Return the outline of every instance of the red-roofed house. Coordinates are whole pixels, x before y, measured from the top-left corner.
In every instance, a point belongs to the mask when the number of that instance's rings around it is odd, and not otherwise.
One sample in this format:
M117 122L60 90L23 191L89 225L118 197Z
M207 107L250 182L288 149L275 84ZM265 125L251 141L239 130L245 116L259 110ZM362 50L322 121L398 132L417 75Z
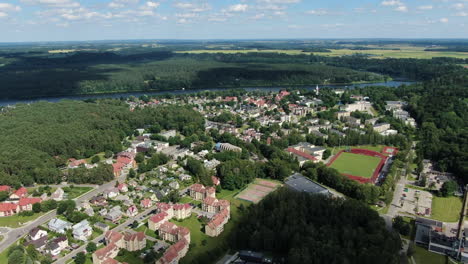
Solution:
M157 261L156 264L173 264L178 263L179 260L187 254L189 247L189 243L184 239L182 239L177 242L170 247L168 249L165 253L162 258Z
M21 211L31 211L32 209L32 205L36 203L40 203L42 201L41 198L21 198L18 203L19 206Z
M127 184L123 183L119 183L117 187L120 192L124 192L124 193L128 191L128 187Z
M159 229L161 224L171 219L166 212L161 212L150 217L148 221L148 227L149 229L154 231Z
M184 227L179 227L173 223L169 222L164 222L164 223L160 225L160 227L158 231L160 237L164 240L171 241L169 242L174 242L178 241L182 239L187 239L185 240L190 241L190 232L188 228Z
M22 187L17 190L13 192L14 193L10 195L10 199L14 200L18 200L19 199L27 196L28 192L26 188L24 187Z
M208 212L213 213L217 213L227 208L229 211L230 209L230 205L229 201L225 200L219 200L215 198L211 197L208 197L204 199L202 205L202 210Z
M187 218L191 216L192 208L189 203L186 204L174 204L173 207L174 216L172 216L178 220L181 220Z
M206 187L201 184L193 184L193 185L189 187L189 189L190 195L193 199L202 201L203 200L207 197L215 197L215 194L216 190L212 187Z
M122 247L123 247L123 235L118 232L111 230L110 230L105 233L105 238L106 244L114 244L118 246L119 248Z
M215 237L222 233L224 229L224 226L228 221L230 217L230 214L227 208L226 208L214 216L210 222L205 226L205 232L208 236Z
M74 159L70 159L71 162L69 163L68 167L71 168L77 168L81 165L83 165L87 163L85 159L76 160Z
M138 210L136 206L135 205L131 205L131 207L130 205L126 211L126 215L129 217L132 217L137 215L138 214Z
M18 204L8 203L0 203L0 216L10 216L15 214L19 212L20 210Z
M0 185L0 192L10 192L11 188L10 186L6 185Z
M140 201L140 206L143 208L148 208L152 206L152 200L147 198Z
M117 163L112 164L113 168L114 175L115 177L119 177L121 175L122 171L125 166L125 164L117 162Z
M211 177L212 181L215 186L216 186L220 185L220 179L218 177L212 176Z
M129 169L130 168L134 168L136 167L136 163L133 159L123 156L119 156L117 159L117 163L121 163L125 164L125 167Z
M106 247L99 249L94 252L92 256L93 262L93 264L105 264L109 263L109 260L114 258L118 255L120 248L116 244L112 243L111 243L106 246Z
M141 250L146 247L146 237L145 233L141 232L139 232L133 233L127 232L123 234L124 238L124 248L129 251L136 251Z

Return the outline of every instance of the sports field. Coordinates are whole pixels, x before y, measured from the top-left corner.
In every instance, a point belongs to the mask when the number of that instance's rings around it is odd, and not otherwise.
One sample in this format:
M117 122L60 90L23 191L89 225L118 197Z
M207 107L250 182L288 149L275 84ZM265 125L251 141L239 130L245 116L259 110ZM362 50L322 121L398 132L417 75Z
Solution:
M347 174L364 178L371 178L374 172L381 160L381 158L370 156L364 155L345 152L342 152L338 158L329 166L336 169L341 173Z

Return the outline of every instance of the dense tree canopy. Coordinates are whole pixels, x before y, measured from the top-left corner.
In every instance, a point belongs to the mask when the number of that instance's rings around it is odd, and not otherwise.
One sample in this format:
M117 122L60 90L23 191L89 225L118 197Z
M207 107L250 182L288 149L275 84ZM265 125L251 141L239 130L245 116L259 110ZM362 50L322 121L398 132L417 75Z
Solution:
M235 233L234 240L237 248L261 251L269 251L287 258L287 263L399 263L398 254L401 242L397 235L386 230L383 219L379 217L378 213L369 208L364 204L352 199L344 200L327 198L320 195L311 195L303 193L296 193L285 189L281 189L267 197L257 205L252 205L243 219Z

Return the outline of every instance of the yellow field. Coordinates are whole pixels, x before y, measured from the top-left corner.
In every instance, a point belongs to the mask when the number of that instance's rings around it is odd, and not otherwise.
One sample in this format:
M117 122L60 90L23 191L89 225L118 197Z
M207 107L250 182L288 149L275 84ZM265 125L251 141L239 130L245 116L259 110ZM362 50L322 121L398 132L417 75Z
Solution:
M47 52L51 54L66 53L71 53L79 51L97 51L94 49L78 49L80 50L76 49L59 49L55 50L50 50Z
M367 54L372 56L372 58L380 59L385 58L408 58L429 59L435 57L448 57L468 59L468 52L451 52L445 51L437 52L433 51L429 52L424 50L424 47L404 46L397 46L387 45L385 49L378 50L374 49L364 50L338 49L330 49L332 52L304 52L301 50L280 50L276 49L266 50L251 49L241 50L226 49L212 50L202 50L180 51L177 53L190 53L194 54L209 53L228 53L226 54L255 52L268 53L278 53L291 55L308 54L313 54L325 56L343 56L357 54ZM392 50L392 48L400 48L400 50ZM367 46L370 48L374 48L378 46Z

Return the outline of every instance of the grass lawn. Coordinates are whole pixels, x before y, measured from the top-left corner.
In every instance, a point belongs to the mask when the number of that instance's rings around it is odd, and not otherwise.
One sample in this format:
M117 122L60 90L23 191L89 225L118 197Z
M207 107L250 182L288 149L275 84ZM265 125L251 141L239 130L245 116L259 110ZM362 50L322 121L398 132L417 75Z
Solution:
M430 252L424 248L417 246L415 246L415 252L413 256L414 260L415 260L416 264L443 264L447 263L446 261L446 257L442 255Z
M125 262L130 264L143 264L143 260L139 257L140 251L132 252L130 252L126 250L120 250L119 254L115 259L123 263Z
M37 213L31 216L22 216L16 215L5 217L0 217L0 226L4 227L8 227L15 228L19 227L28 222L36 219L44 214L45 213Z
M370 156L351 153L343 152L329 167L337 169L340 173L349 174L355 176L359 176L365 178L371 178L377 166L381 160L380 158Z
M69 192L66 192L68 196L69 199L73 199L78 197L94 189L91 187L78 187L76 186L72 188L71 187ZM67 190L67 189L68 188L64 189Z
M191 233L191 244L195 244L195 246L190 248L187 254L180 262L181 264L188 263L192 263L194 259L197 259L198 255L211 250L217 247L226 240L230 233L234 231L237 224L241 216L239 208L241 204L247 208L251 203L234 198L241 190L223 190L215 195L219 199L229 200L231 204L231 218L225 226L223 233L219 236L214 238L207 236L202 229L201 224L193 213L191 217L180 222L174 221L175 225L184 226L190 229ZM202 240L206 240L206 245L202 245ZM213 263L217 260L213 259Z
M432 202L432 213L431 218L441 221L448 222L457 222L459 219L462 206L462 202L461 198L457 197L440 197L434 196Z

